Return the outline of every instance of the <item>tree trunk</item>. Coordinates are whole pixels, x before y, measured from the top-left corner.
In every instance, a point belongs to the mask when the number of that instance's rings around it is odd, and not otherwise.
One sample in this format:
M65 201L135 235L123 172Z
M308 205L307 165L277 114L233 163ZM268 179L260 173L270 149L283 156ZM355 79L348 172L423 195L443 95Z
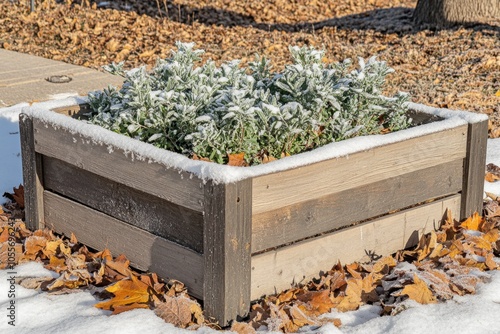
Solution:
M447 26L455 24L475 22L485 22L491 19L500 19L500 0L418 0L418 2L413 17L414 21L418 24L423 23L427 23L439 26Z

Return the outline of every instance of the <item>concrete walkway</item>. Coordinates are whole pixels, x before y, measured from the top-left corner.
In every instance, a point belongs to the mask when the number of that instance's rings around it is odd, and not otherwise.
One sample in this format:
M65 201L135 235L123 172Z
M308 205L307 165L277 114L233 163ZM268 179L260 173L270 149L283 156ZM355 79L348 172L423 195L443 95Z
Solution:
M40 102L60 97L66 95L86 95L90 91L104 88L110 84L116 86L121 85L122 81L121 77L80 66L71 65L66 63L6 50L0 48L0 108L9 106L24 102ZM51 77L56 81L67 81L69 76L71 81L64 83L55 83L45 80Z

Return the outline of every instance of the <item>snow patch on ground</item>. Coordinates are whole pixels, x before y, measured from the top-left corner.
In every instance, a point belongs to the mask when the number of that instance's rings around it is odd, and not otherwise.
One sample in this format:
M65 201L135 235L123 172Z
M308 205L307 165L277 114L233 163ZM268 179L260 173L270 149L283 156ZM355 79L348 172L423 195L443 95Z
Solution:
M0 109L0 203L3 202L2 198L3 192L12 192L14 186L17 186L22 183L22 164L18 121L20 110L30 104L22 103L14 106Z
M328 318L340 318L343 326L339 329L330 324L316 330L312 333L345 334L365 333L376 334L417 334L421 333L432 334L480 333L485 334L500 333L500 271L493 271L489 284L480 284L475 295L457 296L451 300L441 304L422 305L412 302L406 303L409 308L394 316L378 317L380 307L365 305L356 311L341 313L334 311L324 316ZM95 308L94 304L98 302L89 292L82 291L65 295L52 295L31 290L15 285L16 321L15 329L7 324L6 316L0 323L0 333L35 333L39 334L68 333L81 334L94 333L163 333L186 334L194 332L177 328L164 322L150 310L139 309L112 316L109 311L105 311ZM7 270L0 270L0 309L5 314L10 301L7 297L8 281L9 275ZM15 267L14 271L23 274L46 276L48 271L39 263L32 262ZM201 328L195 332L199 334L214 334L219 332L208 328Z
M500 138L496 139L489 139L487 146L487 156L486 163L492 163L500 167ZM488 182L485 182L485 186L484 191L492 193L500 197L500 180L492 183Z
M474 333L489 334L500 333L500 296L500 271L493 271L491 283L480 285L476 295L456 296L451 300L444 303L425 305L414 303L408 303L408 308L395 316L366 318L367 307L362 307L359 311L348 312L344 314L332 313L332 316L344 319L354 319L347 322L341 329L342 333L351 334L357 333L388 334L412 333L441 334Z

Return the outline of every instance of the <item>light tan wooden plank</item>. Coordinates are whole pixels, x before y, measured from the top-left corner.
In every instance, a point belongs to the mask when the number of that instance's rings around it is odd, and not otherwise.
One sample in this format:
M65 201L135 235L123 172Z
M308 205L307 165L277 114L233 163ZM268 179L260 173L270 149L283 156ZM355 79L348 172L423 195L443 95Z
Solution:
M321 162L295 169L253 178L253 214L261 213L360 186L369 182L371 183L462 158L466 157L467 124L453 129L427 135L357 153L350 156Z
M113 255L125 254L135 268L146 270L158 273L161 277L177 279L185 284L193 296L203 299L203 256L189 249L173 243L99 212L45 190L44 192L45 223L48 227L52 227L56 231L68 236L73 232L79 241L93 248L100 250L106 248L110 249Z
M453 161L390 178L332 194L259 214L253 216L252 227L252 252L255 253L336 229L396 210L402 209L427 200L459 193L462 187L463 167L463 158Z
M61 128L57 130L37 119L34 119L35 139L35 150L42 154L56 158L78 167L122 184L154 195L176 204L198 211L203 211L203 185L202 180L187 173L172 169L168 169L163 165L157 163L132 159L130 151L126 156L122 150L116 148L110 153L106 143L93 143L91 138L87 138L77 134L73 134Z
M45 189L56 193L135 226L190 248L200 253L203 253L203 218L202 213L169 202L160 198L113 181L84 170L55 158L44 156L43 163L44 170L43 174Z
M251 180L247 179L236 183L228 184L219 184L207 183L205 188L207 200L205 205L204 240L205 276L204 291L204 310L209 316L213 317L223 326L228 325L230 321L239 317L244 318L250 310L251 248L252 215L251 210Z
M251 298L256 299L263 295L283 290L290 287L292 283L305 282L314 277L318 277L320 272L328 270L340 260L344 265L364 258L367 254L378 255L387 255L414 244L421 235L439 227L439 222L447 208L456 213L460 212L460 195L455 195L448 198L403 211L330 234L307 240L282 248L257 255L252 257L252 287Z
M34 230L44 227L43 216L43 182L42 159L41 155L35 152L35 142L34 135L33 120L25 114L21 114L19 123L22 159L23 178L25 197L25 216L27 228Z
M488 133L488 121L486 120L478 123L469 124L467 147L467 154L464 171L464 179L462 205L462 210L460 218L467 218L475 212L482 214L485 167L486 163L486 152Z

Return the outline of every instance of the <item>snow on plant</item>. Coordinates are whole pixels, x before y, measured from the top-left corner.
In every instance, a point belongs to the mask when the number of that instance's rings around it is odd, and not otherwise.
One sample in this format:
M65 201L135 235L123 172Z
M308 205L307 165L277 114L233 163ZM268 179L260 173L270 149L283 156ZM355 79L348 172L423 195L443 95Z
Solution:
M177 43L177 51L169 58L158 62L150 73L144 67L123 71L123 62L105 67L110 72L124 76L125 82L120 90L112 87L88 94L91 108L90 122L143 141L149 142L156 146L191 156L206 158L219 163L226 163L230 154L245 153L245 160L250 164L260 164L264 156L277 158L302 152L332 142L356 136L399 130L410 126L410 120L406 115L407 94L399 93L392 97L383 96L381 90L387 75L394 71L384 63L373 57L366 61L360 57L358 68L352 70L351 60L330 64L323 64L324 51L303 47L289 47L294 62L286 67L282 72L272 73L270 61L257 55L247 68L241 67L238 60L227 62L218 67L211 61L195 67L204 51L194 49L194 43Z

